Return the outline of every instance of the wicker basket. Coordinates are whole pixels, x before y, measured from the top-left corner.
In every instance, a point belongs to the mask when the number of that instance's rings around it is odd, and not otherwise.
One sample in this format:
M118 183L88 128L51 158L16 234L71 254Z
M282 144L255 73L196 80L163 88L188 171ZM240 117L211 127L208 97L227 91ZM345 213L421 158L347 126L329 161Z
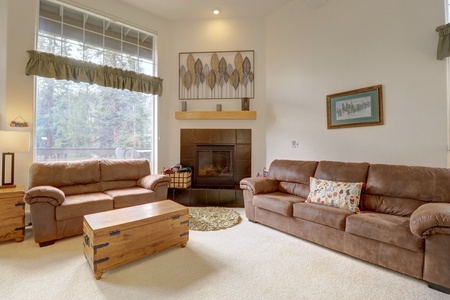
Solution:
M169 188L187 188L191 186L191 172L177 172L175 173L170 173L169 175L171 180L170 183Z

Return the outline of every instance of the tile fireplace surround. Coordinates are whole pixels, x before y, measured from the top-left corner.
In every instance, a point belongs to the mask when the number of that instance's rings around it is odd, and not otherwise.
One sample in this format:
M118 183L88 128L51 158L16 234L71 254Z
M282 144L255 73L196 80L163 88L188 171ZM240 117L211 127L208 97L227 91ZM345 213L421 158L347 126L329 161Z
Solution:
M234 187L221 187L217 186L211 187L200 187L192 186L186 189L169 189L169 198L181 204L191 206L216 206L243 207L243 200L242 191L239 186L240 180L251 176L251 146L252 142L251 129L180 129L180 163L184 166L194 167L196 163L197 150L197 145L234 145Z

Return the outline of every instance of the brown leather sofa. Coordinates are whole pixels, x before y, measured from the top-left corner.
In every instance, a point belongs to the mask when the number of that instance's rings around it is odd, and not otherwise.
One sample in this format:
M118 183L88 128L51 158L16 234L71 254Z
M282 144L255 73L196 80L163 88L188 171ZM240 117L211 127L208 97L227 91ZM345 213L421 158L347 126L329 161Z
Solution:
M64 162L37 162L32 164L29 171L29 188L24 197L26 203L30 205L30 210L34 239L41 247L52 244L58 239L75 235L82 234L83 228L83 215L90 214L120 208L148 203L167 199L167 195L170 178L164 175L151 175L149 162L143 159L135 160L105 160L91 160Z
M428 167L323 161L274 160L271 164L267 177L245 178L239 183L243 191L246 217L251 221L269 226L320 245L425 281L431 288L450 293L450 169ZM340 182L364 182L359 206L360 214L345 209L313 203L305 202L310 192L310 177Z

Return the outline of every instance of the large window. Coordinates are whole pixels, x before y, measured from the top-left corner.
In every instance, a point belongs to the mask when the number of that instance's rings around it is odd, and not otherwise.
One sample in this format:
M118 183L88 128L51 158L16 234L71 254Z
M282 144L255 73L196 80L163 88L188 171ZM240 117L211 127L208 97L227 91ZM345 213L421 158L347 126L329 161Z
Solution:
M154 124L155 100L153 95L103 87L96 85L41 77L37 77L36 108L36 145L38 161L71 160L94 158L132 158L143 157L153 163L154 159L153 155L155 130ZM104 65L154 76L156 71L154 42L155 36L128 26L79 10L52 2L41 0L37 50L97 64Z

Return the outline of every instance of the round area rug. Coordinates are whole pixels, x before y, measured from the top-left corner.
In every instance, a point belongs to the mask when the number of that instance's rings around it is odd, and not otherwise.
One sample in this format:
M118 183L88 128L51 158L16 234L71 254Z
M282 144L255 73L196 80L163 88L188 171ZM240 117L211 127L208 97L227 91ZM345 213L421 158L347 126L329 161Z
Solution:
M240 217L238 213L234 210L221 207L203 207L205 208L193 209L189 209L189 214L190 218L189 223L189 229L199 231L209 231L225 229L237 225L240 221Z

